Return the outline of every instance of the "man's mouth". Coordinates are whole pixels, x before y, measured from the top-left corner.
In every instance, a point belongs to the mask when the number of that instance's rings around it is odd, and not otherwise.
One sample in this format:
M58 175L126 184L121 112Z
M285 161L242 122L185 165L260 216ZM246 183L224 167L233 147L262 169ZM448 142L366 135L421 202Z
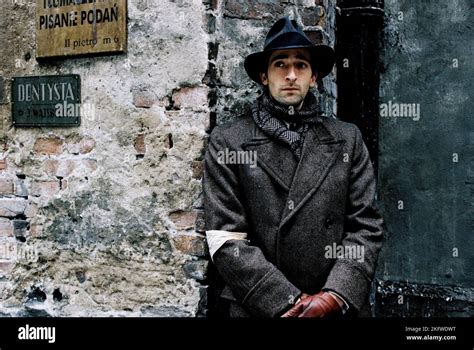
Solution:
M291 87L282 89L284 91L296 91L300 90L298 88Z

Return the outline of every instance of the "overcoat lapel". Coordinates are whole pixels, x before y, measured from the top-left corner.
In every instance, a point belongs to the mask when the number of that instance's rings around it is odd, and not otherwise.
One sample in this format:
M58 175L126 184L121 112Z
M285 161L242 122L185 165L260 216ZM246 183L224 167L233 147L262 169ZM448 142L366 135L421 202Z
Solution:
M255 151L258 165L275 181L287 192L289 191L292 183L295 170L297 166L297 161L293 154L287 145L269 138L255 125L254 134L253 138L248 142L242 145L242 149L249 151Z
M316 122L308 131L303 146L301 160L298 165L290 188L287 202L282 217L280 228L293 217L317 190L334 164L342 148L343 140L335 139L321 122Z

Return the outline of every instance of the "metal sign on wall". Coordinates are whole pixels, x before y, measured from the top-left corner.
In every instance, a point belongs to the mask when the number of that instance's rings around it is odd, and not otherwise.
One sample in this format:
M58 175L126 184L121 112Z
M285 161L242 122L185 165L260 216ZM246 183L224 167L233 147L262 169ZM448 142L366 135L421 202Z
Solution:
M127 44L127 0L36 0L36 24L37 58L64 56L69 56L100 53L126 52Z
M12 121L15 126L80 126L81 100L80 75L59 75L57 76L44 76L14 77L12 80Z

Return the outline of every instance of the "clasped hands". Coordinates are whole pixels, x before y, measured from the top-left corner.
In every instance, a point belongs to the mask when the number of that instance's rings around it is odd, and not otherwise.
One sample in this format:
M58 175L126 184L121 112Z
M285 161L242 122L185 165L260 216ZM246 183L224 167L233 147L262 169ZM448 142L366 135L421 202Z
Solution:
M286 318L303 317L320 318L341 313L343 301L332 293L321 291L314 295L302 294L299 301L289 310L280 317Z

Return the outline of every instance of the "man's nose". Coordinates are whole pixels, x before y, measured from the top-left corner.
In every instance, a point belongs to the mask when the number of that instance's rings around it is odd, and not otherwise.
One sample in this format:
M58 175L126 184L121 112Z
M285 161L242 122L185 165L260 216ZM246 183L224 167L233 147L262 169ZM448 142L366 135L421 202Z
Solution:
M290 68L289 68L287 72L286 79L288 81L294 82L295 81L297 77L296 76L295 71L293 67L292 67Z

